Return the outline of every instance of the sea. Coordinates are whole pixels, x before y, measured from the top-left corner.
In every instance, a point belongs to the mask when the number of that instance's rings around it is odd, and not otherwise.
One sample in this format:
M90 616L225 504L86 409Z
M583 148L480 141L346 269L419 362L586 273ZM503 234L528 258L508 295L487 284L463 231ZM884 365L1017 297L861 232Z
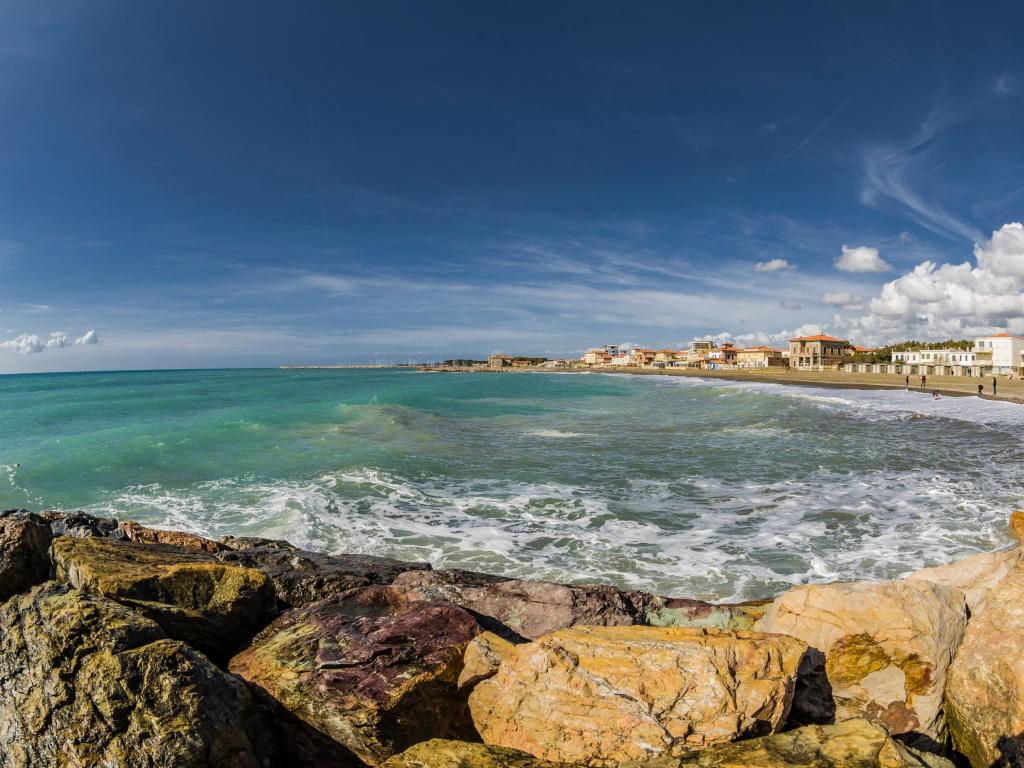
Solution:
M305 548L429 561L435 566L568 582L599 582L715 601L770 597L793 583L890 577L1008 545L1006 516L1024 502L1024 406L975 398L933 397L921 392L813 388L693 378L575 373L451 374L394 369L288 370L261 369L60 374L0 376L0 509L79 510L217 537L227 534L283 538Z

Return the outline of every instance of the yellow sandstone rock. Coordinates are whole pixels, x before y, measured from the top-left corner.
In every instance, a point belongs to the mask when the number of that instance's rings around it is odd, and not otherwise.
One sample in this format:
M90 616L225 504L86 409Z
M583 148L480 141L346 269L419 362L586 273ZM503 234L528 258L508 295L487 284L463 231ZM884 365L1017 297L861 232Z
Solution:
M540 761L521 751L467 742L434 739L414 745L404 752L386 761L381 768L571 768L544 761Z
M937 768L953 768L953 764L944 758L916 751L892 739L883 728L858 718L829 726L808 726L784 733L733 743L712 746L695 755L640 763L623 764L620 768L797 768Z
M1015 547L994 552L981 553L949 564L921 569L911 574L911 578L923 580L955 587L963 592L972 616L976 616L983 607L989 591L1008 575L1021 560L1024 549L1016 545Z
M1024 766L1024 665L1022 659L1024 644L1024 569L1018 567L990 592L984 611L970 621L963 642L949 671L945 694L946 714L955 747L968 757L974 768Z
M784 721L792 700L798 667L807 647L793 638L750 632L681 628L576 626L511 649L494 676L478 684L469 698L473 722L485 743L518 749L547 760L602 767L695 749L712 743L774 732Z
M502 661L514 650L515 646L508 641L491 632L485 632L472 640L467 647L463 659L463 668L459 677L458 688L472 687L481 681L492 677L497 671Z
M778 597L756 628L766 632L776 632L796 637L825 655L825 670L834 695L837 721L862 717L882 724L893 734L916 733L941 742L945 733L941 701L946 672L962 638L967 619L963 593L955 587L914 579L899 581L859 582L795 587Z
M1009 531L1014 537L1020 541L1024 541L1024 511L1016 510L1011 513L1009 520Z
M134 609L158 623L170 637L184 641L217 658L229 656L272 619L277 607L272 581L259 570L223 564L206 552L160 544L141 544L96 537L81 538L63 536L53 540L51 554L57 579L83 591L108 597Z

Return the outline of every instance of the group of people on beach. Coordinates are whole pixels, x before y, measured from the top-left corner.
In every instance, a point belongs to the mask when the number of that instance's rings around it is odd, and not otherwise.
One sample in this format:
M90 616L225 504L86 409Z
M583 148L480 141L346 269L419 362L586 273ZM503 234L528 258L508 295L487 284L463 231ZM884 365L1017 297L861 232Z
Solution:
M927 376L923 373L920 377L920 389L924 391L927 381ZM996 377L992 377L992 397L996 396L997 392L997 381ZM978 397L984 397L984 385L980 383L978 385ZM909 391L910 381L910 375L905 376L905 389ZM932 395L933 399L940 399L939 392L938 390L933 390Z

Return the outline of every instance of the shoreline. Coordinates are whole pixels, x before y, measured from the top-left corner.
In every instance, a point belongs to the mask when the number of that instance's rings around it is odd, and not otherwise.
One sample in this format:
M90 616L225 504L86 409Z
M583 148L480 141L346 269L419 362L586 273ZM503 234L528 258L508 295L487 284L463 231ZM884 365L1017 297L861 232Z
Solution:
M798 371L783 369L776 373L766 372L772 369L714 371L706 370L605 367L555 369L538 367L515 369L467 369L443 368L421 369L428 372L443 373L522 373L577 374L593 373L622 375L679 377L773 384L838 389L909 391L923 395L938 392L940 396L957 397L978 397L977 386L982 383L986 389L980 399L1024 405L1024 380L998 378L998 395L991 395L991 377L977 378L942 376L929 376L926 388L920 388L919 376L911 376L911 386L906 388L903 376L891 374L867 374L836 371Z

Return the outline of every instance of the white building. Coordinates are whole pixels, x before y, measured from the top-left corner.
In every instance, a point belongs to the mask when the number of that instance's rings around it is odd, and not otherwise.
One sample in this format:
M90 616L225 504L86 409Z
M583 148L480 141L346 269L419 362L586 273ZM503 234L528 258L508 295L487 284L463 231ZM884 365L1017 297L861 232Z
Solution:
M907 365L944 366L970 366L975 364L975 355L974 351L952 348L943 349L928 349L892 352L892 362Z
M978 366L990 367L992 373L1002 374L1020 371L1022 364L1022 353L1024 353L1024 338L1013 336L1007 333L1001 333L990 336L975 338L974 352Z

